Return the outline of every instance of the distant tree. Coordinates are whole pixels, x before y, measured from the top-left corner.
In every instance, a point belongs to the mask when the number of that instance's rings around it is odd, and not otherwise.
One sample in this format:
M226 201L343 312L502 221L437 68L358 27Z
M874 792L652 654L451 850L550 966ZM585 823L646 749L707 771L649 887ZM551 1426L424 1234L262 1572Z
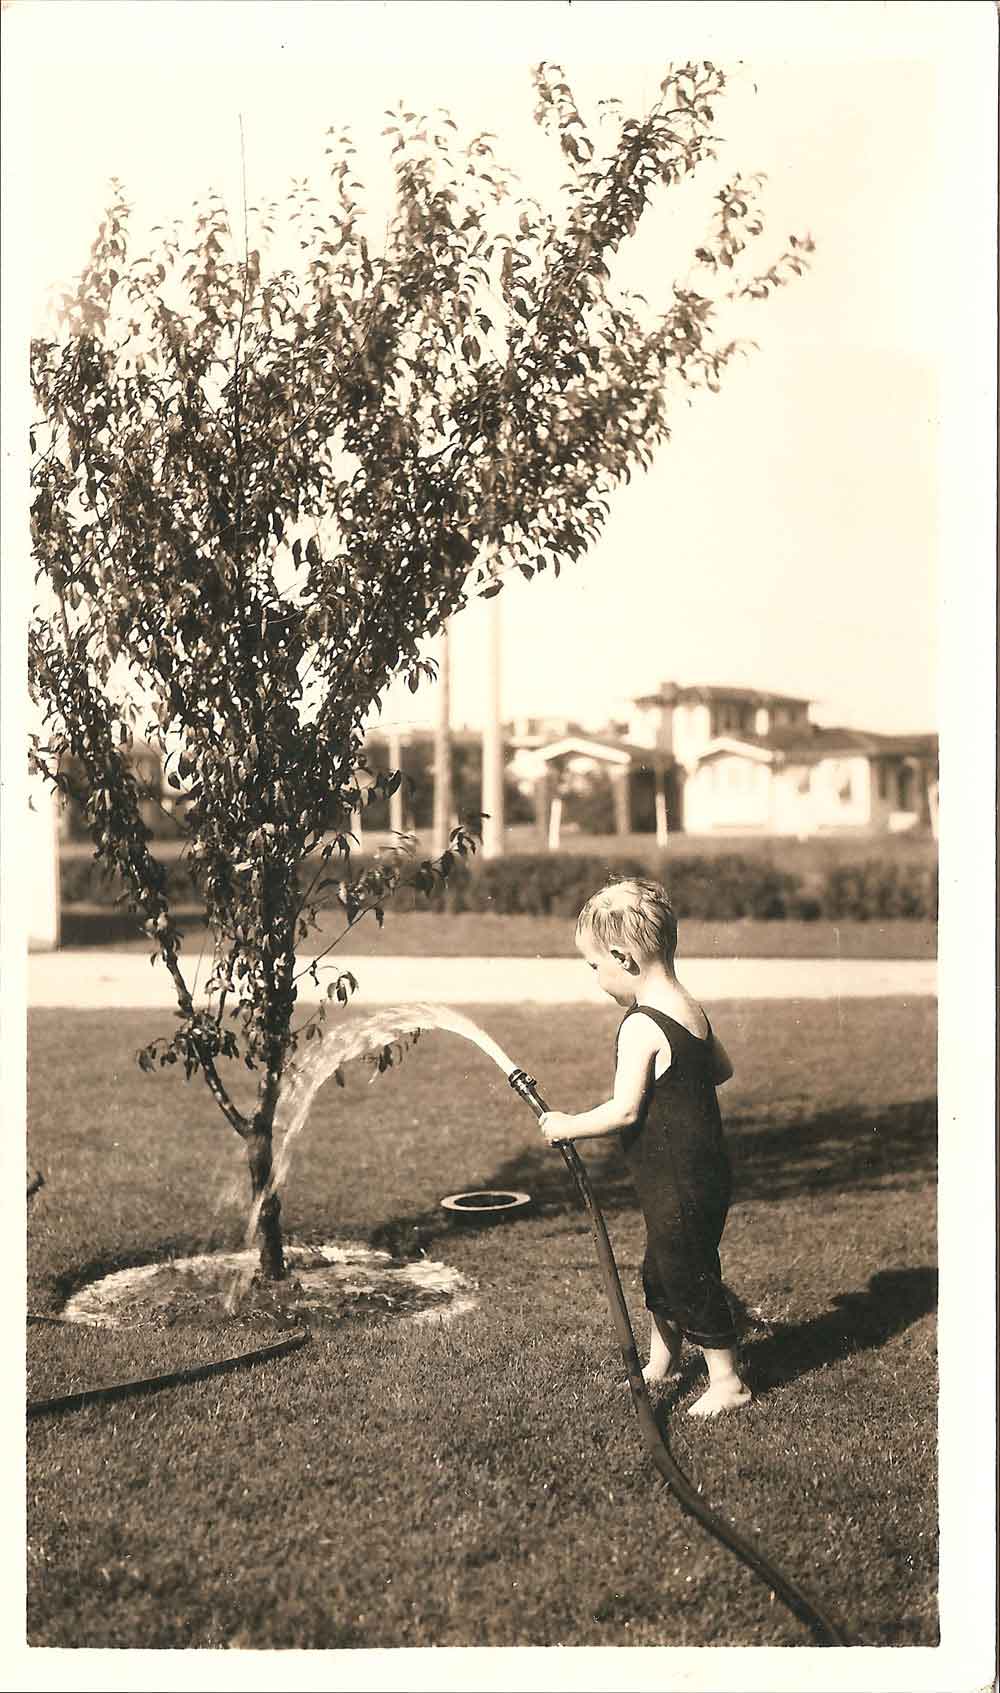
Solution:
M719 308L735 298L761 297L799 271L811 243L794 241L763 271L746 264L746 250L761 233L757 179L735 178L718 191L710 230L692 258L705 289L675 283L659 313L612 287L609 266L656 199L713 159L713 107L725 75L708 63L670 68L648 113L627 118L609 101L592 131L556 66L536 69L537 119L560 147L570 174L558 206L547 210L520 194L481 134L463 146L447 113L426 118L401 110L386 128L395 162L395 206L380 253L368 246L349 133L329 132L329 185L322 198L296 180L281 211L295 263L268 270L248 226L273 239L279 208L248 208L236 233L217 195L197 207L193 230L158 228L152 253L133 257L129 204L119 183L56 336L33 343L32 536L42 595L30 628L30 685L45 718L33 759L64 792L75 785L99 861L119 878L177 989L177 1024L138 1056L144 1067L177 1062L203 1077L226 1120L245 1141L264 1274L284 1274L280 1203L272 1183L272 1130L283 1079L299 1039L316 1034L321 1011L296 1023L298 951L331 884L338 888L347 928L383 906L404 873L426 889L449 870L453 852L409 871L397 860L352 879L350 817L359 805L392 789L399 775L366 771L363 727L393 676L417 685L433 668L421 644L474 594L494 594L511 568L527 577L579 558L602 530L611 491L666 440L673 385L716 387L737 343L719 338ZM195 1005L164 876L142 816L128 749L138 735L162 750L169 784L189 797L178 822L216 946L203 1006ZM240 1109L222 1071L237 1056L259 1077L254 1108ZM355 983L333 974L326 992L344 1003Z

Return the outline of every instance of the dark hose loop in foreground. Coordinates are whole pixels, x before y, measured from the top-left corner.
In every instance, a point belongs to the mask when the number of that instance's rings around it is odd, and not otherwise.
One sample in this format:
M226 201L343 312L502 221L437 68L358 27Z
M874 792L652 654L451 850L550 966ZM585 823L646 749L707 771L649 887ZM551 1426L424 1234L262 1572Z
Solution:
M239 1368L282 1357L305 1345L310 1338L306 1328L299 1328L282 1340L256 1349L204 1364L181 1369L152 1377L114 1383L48 1399L29 1401L25 1410L28 1420L45 1414L66 1412L99 1402L106 1403L189 1383L230 1372Z
M654 1417L642 1372L628 1310L604 1220L582 1162L571 1141L558 1145L590 1219L603 1279L643 1441L657 1469L675 1495L680 1505L757 1574L797 1617L809 1627L821 1646L845 1646L850 1644L841 1629L753 1544L708 1508L672 1456ZM512 1088L538 1117L550 1109L538 1093L535 1081L522 1070L513 1070L508 1079Z

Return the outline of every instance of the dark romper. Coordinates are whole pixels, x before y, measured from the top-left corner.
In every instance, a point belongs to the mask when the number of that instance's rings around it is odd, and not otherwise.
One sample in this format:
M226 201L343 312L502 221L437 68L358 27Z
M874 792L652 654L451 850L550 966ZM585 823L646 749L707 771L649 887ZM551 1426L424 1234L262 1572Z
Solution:
M691 1341L706 1348L727 1348L737 1344L733 1320L724 1292L718 1251L730 1200L731 1175L712 1070L711 1028L701 1040L669 1016L648 1006L634 1006L625 1017L640 1013L652 1019L670 1041L671 1064L656 1081L642 1121L622 1134L623 1149L646 1223L647 1243L641 1272L646 1305L652 1312L676 1324Z

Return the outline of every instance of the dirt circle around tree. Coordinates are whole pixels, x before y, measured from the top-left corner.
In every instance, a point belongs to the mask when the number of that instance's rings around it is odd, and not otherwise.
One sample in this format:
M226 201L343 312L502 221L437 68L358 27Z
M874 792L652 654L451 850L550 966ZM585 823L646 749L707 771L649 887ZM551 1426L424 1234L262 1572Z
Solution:
M256 1250L214 1252L123 1269L90 1283L73 1294L60 1313L65 1322L105 1329L168 1327L182 1323L211 1327L249 1316L307 1323L397 1319L411 1325L450 1321L476 1308L476 1284L447 1264L424 1258L409 1261L358 1243L333 1241L315 1245L285 1242L286 1279L277 1283L263 1281L256 1273L258 1257Z

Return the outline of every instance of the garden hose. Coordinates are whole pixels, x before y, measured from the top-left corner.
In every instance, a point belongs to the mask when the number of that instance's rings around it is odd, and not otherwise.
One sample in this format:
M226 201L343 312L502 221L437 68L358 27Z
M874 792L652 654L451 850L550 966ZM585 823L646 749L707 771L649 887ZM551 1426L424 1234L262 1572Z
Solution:
M811 1631L821 1646L845 1646L849 1643L842 1630L759 1550L707 1506L674 1459L653 1414L638 1355L634 1334L604 1219L591 1186L587 1172L572 1142L563 1142L558 1145L590 1220L603 1280L642 1438L650 1457L683 1510L694 1517L765 1582L770 1589ZM550 1109L539 1094L534 1079L518 1068L507 1077L512 1088L539 1118Z
M189 1367L146 1378L117 1382L51 1398L28 1401L25 1412L29 1420L46 1414L68 1412L95 1403L107 1403L201 1380L272 1359L280 1358L305 1345L309 1339L309 1331L302 1326L281 1341L208 1363ZM61 1320L30 1315L28 1321L57 1322Z
M48 1414L61 1414L97 1403L107 1403L194 1382L287 1355L305 1345L310 1338L308 1328L298 1327L283 1340L201 1365L192 1366L149 1377L116 1382L46 1399L29 1400L26 1405L27 1420ZM76 1327L66 1319L29 1311L26 1319L28 1324ZM27 1195L29 1199L45 1182L39 1170L28 1181Z

